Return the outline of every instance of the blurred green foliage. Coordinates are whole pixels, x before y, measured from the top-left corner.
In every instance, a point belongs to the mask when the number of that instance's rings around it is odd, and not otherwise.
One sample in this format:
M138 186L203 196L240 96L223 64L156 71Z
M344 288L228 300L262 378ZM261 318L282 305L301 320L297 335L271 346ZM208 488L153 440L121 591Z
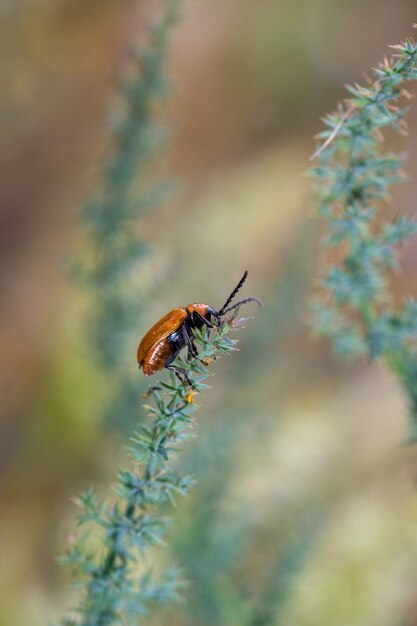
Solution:
M103 183L99 193L85 207L82 216L88 235L84 251L84 259L75 265L76 274L87 290L92 302L89 323L87 331L88 339L106 372L107 380L114 390L114 397L107 399L106 420L114 426L123 427L138 404L138 376L132 377L130 368L126 367L126 355L130 353L131 336L147 294L138 278L142 259L150 249L138 230L137 223L138 218L160 203L170 187L162 181L153 182L148 173L150 162L161 149L164 133L161 126L156 122L155 105L167 91L165 65L169 38L176 16L177 0L163 0L160 17L149 27L149 43L130 46L131 67L119 80L119 108L114 112L111 122L111 137L112 151L103 172Z

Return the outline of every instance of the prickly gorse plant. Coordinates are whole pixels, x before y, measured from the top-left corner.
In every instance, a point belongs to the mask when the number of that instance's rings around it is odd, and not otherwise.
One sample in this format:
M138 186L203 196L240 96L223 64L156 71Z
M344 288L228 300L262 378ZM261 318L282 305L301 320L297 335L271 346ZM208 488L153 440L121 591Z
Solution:
M389 284L391 273L398 268L399 245L417 232L417 221L397 212L386 218L383 210L390 199L390 188L403 180L402 165L404 156L386 150L384 143L384 130L391 129L400 133L405 133L406 102L411 98L405 86L408 82L417 79L417 46L412 39L407 39L403 44L392 46L394 53L375 68L372 79L364 86L356 84L348 87L351 96L332 114L325 118L326 130L317 135L324 143L316 152L318 163L312 170L319 198L318 213L327 221L325 246L332 249L325 276L321 282L321 298L315 303L316 327L319 332L331 338L338 353L344 356L367 355L370 359L383 358L398 376L408 395L410 406L410 438L417 437L417 302L413 299L405 299L399 306L395 303Z
M179 362L193 380L195 392L186 387L171 374L168 382L160 380L149 392L153 402L145 406L150 421L138 427L127 450L131 458L131 468L124 468L119 473L116 488L117 499L113 502L100 500L91 488L75 500L82 510L78 520L79 531L72 539L63 562L72 568L82 595L77 610L78 618L64 620L64 626L109 626L113 624L137 624L138 616L144 615L153 603L160 603L177 598L183 584L176 568L168 568L157 582L153 579L148 555L150 548L163 544L169 522L165 510L178 494L185 495L194 481L192 476L179 474L172 465L172 460L181 445L192 437L193 414L197 408L194 395L210 387L204 382L209 376L208 368L201 364L236 350L237 341L227 337L228 328L226 324L209 338L205 330L195 336L200 358Z

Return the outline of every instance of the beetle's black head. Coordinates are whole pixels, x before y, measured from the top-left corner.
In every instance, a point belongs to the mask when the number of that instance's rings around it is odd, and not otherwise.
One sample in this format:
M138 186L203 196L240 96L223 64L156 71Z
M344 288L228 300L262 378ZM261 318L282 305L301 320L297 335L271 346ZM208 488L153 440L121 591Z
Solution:
M212 307L208 305L206 312L206 319L214 325L218 327L220 326L221 321L221 317L219 313Z

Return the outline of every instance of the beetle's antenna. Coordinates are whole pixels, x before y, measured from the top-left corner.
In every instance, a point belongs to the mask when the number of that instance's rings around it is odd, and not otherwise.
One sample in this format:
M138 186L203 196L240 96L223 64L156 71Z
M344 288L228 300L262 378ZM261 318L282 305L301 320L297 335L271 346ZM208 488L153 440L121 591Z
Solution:
M241 288L246 280L248 275L248 271L246 269L241 279L226 301L222 308L221 308L219 312L219 316L221 316L225 313L228 306Z
M262 306L262 301L258 298L254 297L250 297L243 300L242 300L228 308L227 308L220 313L221 317L222 316L241 306L242 305L252 301L256 302L259 306Z

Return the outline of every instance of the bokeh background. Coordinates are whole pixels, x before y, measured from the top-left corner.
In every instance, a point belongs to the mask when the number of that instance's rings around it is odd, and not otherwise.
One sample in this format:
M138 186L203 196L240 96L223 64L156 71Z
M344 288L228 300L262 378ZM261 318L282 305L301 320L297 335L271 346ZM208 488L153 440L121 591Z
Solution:
M311 184L305 173L322 117L344 94L344 84L358 80L387 53L387 45L402 41L417 18L416 0L259 0L184 0L167 64L172 93L159 111L171 134L157 167L176 183L171 195L138 222L138 233L150 245L139 272L144 297L125 362L126 372L136 372L135 353L138 340L151 324L172 307L198 300L219 307L245 268L251 273L244 294L260 296L266 305L240 335L241 352L216 364L212 391L202 396L196 438L182 455L181 463L199 478L192 494L177 504L169 547L158 552L157 560L181 564L190 583L185 604L157 612L149 622L185 626L263 626L281 624L304 626L411 626L417 624L417 512L415 455L412 447L401 446L407 427L407 403L397 382L380 364L336 362L327 343L314 338L309 326L308 301L320 268L320 225L314 220ZM141 39L156 5L150 0L3 0L0 5L0 129L0 586L0 626L39 626L57 620L74 600L56 556L64 551L76 511L70 497L92 483L105 493L124 459L122 448L140 415L142 380L138 379L137 410L112 421L105 420L106 376L93 357L85 330L85 290L70 277L68 260L78 255L83 242L80 209L98 184L109 142L108 119L114 105L114 83L127 61L127 44ZM409 153L410 180L393 196L396 208L411 211L415 208L415 110L410 113L411 134L400 146ZM416 246L403 249L403 271L394 286L403 293L415 293Z

